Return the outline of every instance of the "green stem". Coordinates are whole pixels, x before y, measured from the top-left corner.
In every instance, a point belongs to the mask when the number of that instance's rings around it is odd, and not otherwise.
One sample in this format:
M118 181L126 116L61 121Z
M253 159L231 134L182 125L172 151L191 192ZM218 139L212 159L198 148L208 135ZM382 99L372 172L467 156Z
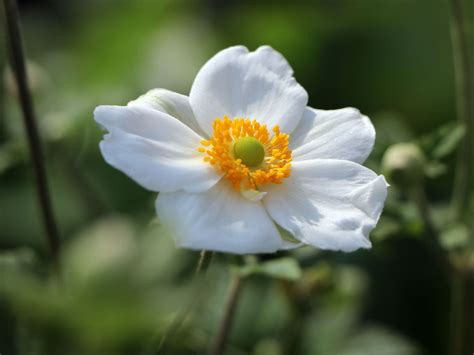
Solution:
M432 243L438 248L440 244L440 240L438 231L433 221L429 204L422 185L413 189L410 194L412 199L415 203L422 219L424 223L426 231L429 236Z
M459 269L453 274L452 295L451 308L452 309L451 316L451 346L450 355L456 355L471 354L474 344L474 307L472 301L474 298L474 269L468 265L461 265Z
M224 313L219 326L217 335L214 339L210 353L212 355L220 355L224 354L228 336L230 331L235 312L239 297L242 286L243 280L240 276L236 275L234 279L230 288L229 295L225 306Z
M6 85L0 85L0 145L6 138L6 104L5 106L6 100ZM3 51L0 54L0 68L5 68L7 59ZM0 48L6 48L6 38L3 32L0 36ZM5 70L0 72L0 83L5 83ZM4 22L3 14L0 10L0 22Z
M462 0L450 0L451 12L451 32L455 75L457 114L458 120L465 128L465 134L458 151L456 170L452 203L453 210L456 218L460 219L467 206L469 194L469 180L472 173L472 140L473 128L472 115L473 111L472 106L471 70L469 60L468 49L462 5Z
M428 237L428 242L432 249L436 258L447 275L452 271L452 266L450 260L443 249L441 245L439 232L434 223L432 218L431 209L422 185L420 185L408 191L408 195L415 204L422 219L425 227L426 234Z
M201 250L199 258L196 268L196 272L195 270L196 275L201 273L203 272L205 273L209 267L212 259L213 253L205 250Z
M35 177L36 189L41 210L43 223L45 228L47 240L55 269L59 272L59 254L60 246L59 235L53 213L48 186L44 158L42 152L41 142L37 126L32 97L28 85L28 81L20 25L19 11L15 0L3 0L5 10L8 42L10 53L11 62L18 90L20 103L23 115L23 120L27 135L29 149L31 157Z
M472 176L472 164L473 160L472 152L473 119L471 76L471 71L463 10L462 0L450 0L451 14L451 30L456 87L456 97L458 120L465 128L465 134L458 151L452 205L455 218L460 221L468 208L470 188L469 184ZM466 268L463 261L460 266L454 269L453 275L451 313L452 317L451 324L451 347L450 354L455 355L467 354L473 352L474 326L474 311L472 305L472 300L474 296L474 274L473 269L468 263Z
M198 287L190 304L175 316L167 328L158 345L156 350L162 352L166 353L166 343L170 336L175 336L179 331L183 324L196 306L204 296L204 292L207 288L206 275L207 270L208 270L214 253L205 250L201 250L195 272L195 279L198 283Z

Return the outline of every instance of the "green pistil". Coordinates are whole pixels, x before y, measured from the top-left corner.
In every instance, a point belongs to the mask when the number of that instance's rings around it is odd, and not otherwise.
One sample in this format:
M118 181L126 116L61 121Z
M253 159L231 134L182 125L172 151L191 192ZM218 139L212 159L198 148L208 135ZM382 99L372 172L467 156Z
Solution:
M241 159L243 164L249 167L255 167L259 165L263 162L265 155L265 149L263 145L260 141L253 137L244 137L235 142L234 147L234 155L237 159Z

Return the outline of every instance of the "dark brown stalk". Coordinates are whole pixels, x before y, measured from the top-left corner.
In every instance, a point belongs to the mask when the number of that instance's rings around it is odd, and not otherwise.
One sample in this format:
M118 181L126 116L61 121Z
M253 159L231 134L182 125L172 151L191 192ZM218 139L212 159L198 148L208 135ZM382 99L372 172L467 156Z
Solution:
M3 0L5 12L7 32L7 41L9 49L10 59L16 82L18 91L18 95L21 107L34 174L37 194L48 244L55 269L59 272L59 254L60 244L58 232L53 213L48 187L44 156L42 153L41 142L37 126L32 97L29 89L23 44L20 26L20 21L18 7L15 0Z

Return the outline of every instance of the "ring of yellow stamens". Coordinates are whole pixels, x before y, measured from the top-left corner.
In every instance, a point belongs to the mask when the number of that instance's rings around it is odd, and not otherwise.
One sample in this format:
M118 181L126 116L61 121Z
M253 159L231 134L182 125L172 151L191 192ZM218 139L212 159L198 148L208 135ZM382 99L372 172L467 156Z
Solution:
M266 125L262 125L255 120L239 118L231 119L225 115L223 119L217 118L213 123L213 133L211 139L201 141L202 146L196 150L204 154L204 160L223 173L236 189L256 189L260 186L268 183L281 184L284 179L290 176L291 170L292 153L289 147L289 135L281 132L278 125L274 126L272 130L273 134L271 137ZM257 159L253 154L257 154L257 145L254 139L261 143L264 149L264 159ZM242 153L239 145L244 147L244 143L253 147L248 156ZM237 144L237 153L234 148ZM242 160L247 160L248 165ZM249 136L253 139L245 139Z

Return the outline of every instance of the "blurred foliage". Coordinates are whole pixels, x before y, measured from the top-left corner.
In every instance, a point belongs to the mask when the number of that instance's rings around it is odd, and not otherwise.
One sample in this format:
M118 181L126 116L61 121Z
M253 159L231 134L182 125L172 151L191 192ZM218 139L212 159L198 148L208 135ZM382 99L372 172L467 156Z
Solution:
M451 191L455 150L465 131L455 124L454 88L447 2L440 0L359 0L324 0L287 2L214 0L64 1L54 0L20 1L28 60L28 70L45 147L54 206L61 229L64 271L59 279L51 274L32 183L32 176L15 89L7 66L3 31L0 37L0 214L0 351L2 355L106 354L205 354L221 315L231 272L238 272L246 279L229 342L228 354L290 354L373 355L447 354L449 282L425 240L425 226L415 204L401 190L392 186L383 216L372 234L374 249L349 254L318 251L310 247L245 261L226 255L215 255L205 276L194 277L198 254L176 248L154 219L154 196L103 162L97 145L102 133L92 119L93 108L99 104L124 104L152 88L164 87L187 95L197 70L220 48L241 43L252 49L268 43L284 54L293 66L297 80L308 90L311 106L325 109L355 106L371 117L377 132L376 146L366 165L380 173L382 157L389 146L402 142L416 143L426 156L424 188L433 204L433 219L440 232L443 247L458 254L470 243L468 226L451 221L447 204ZM473 41L474 1L465 1L470 45Z

